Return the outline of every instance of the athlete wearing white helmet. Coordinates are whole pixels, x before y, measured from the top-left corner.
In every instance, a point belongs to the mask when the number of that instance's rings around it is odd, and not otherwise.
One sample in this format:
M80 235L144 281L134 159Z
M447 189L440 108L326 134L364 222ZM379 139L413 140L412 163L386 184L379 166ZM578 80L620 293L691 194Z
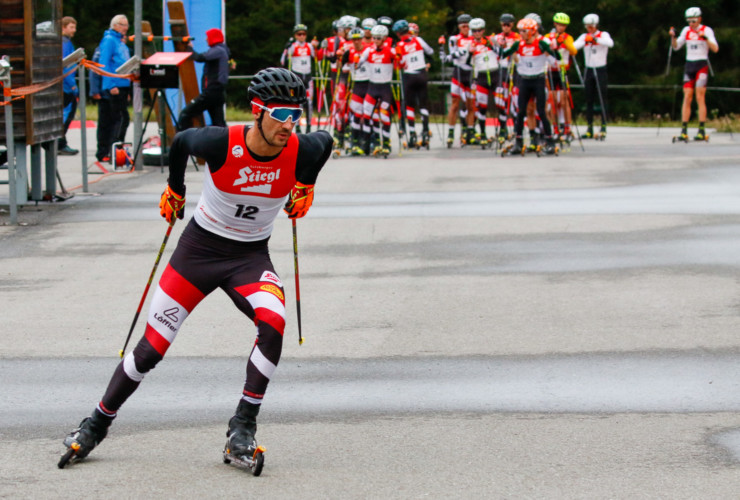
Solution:
M698 7L689 7L685 12L685 18L687 19L695 17L701 17L702 15L701 9Z
M583 50L585 60L584 85L584 91L586 99L586 115L588 127L584 138L593 138L593 117L595 104L598 98L601 105L601 135L604 139L606 132L607 100L607 87L608 83L607 72L607 57L609 49L614 46L614 42L608 32L598 29L599 15L591 13L586 15L583 20L586 31L574 43L574 47L578 50Z
M583 21L584 26L590 26L588 25L598 26L600 20L598 15L594 13L591 13L584 16Z
M470 21L469 26L471 31L482 30L480 29L485 29L486 25L485 21L481 18L474 18Z
M537 29L540 34L544 33L543 32L542 20L540 16L536 13L529 13L523 18L527 19L530 19L534 20L537 24Z
M386 26L382 25L375 25L371 30L371 35L374 37L382 36L383 37L387 37L389 33L388 29Z
M707 140L704 124L707 115L705 100L709 71L709 63L708 56L710 50L715 53L719 50L718 44L712 28L701 24L701 9L697 7L690 7L684 12L688 24L681 32L678 38L675 37L675 31L672 27L669 32L673 49L677 50L686 45L686 62L684 70L683 85L682 128L680 138L688 141L687 127L691 114L691 103L694 96L696 97L699 128L694 140Z

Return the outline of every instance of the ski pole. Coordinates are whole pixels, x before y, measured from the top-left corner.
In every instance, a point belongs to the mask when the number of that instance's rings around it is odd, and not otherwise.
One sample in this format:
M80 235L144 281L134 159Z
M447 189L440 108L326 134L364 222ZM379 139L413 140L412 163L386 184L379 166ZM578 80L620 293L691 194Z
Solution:
M571 92L569 82L567 75L563 66L561 66L561 70L562 78L567 90L571 108L572 114L571 118L572 122L576 129L576 132L582 152L585 152L585 149L583 145L581 136L578 128L577 121L575 114L575 110Z
M134 317L129 331L123 347L119 352L120 359L124 358L124 353L133 332L147 295L151 284L156 273L157 268L175 223L176 219L173 219L171 223L169 224L161 246L155 260L154 265L150 274L148 281Z
M295 277L296 299L297 318L299 341L299 345L302 345L304 340L302 336L301 311L300 308L300 296L299 273L298 255L297 236L297 229L296 218L291 219L292 223L293 244L294 262Z
M604 102L601 90L600 83L597 72L597 68L591 68L593 72L596 82L596 86L599 99L601 108L602 122L605 126L607 122L606 111L604 106ZM588 70L588 68L585 69Z
M669 44L669 48L667 62L665 73L665 77L669 76L670 70L670 65L673 48L672 42L670 43ZM675 28L671 27L671 31Z

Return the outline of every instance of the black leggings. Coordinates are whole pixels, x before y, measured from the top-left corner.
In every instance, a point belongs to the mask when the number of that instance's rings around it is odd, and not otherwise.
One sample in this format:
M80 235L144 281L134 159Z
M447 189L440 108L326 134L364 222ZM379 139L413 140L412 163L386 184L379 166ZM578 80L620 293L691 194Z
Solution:
M161 361L184 321L202 299L217 288L223 289L239 310L247 316L257 329L257 339L247 362L245 383L242 398L253 404L260 404L272 374L280 359L282 349L285 320L285 299L282 284L271 263L266 240L255 242L238 242L215 235L203 229L191 220L182 235L168 265L162 274L151 301L145 332L139 343L116 368L101 402L101 406L107 414L115 413L139 385L145 375Z
M519 91L518 103L519 109L515 125L515 132L517 137L522 136L524 121L527 114L527 105L531 97L534 97L536 102L536 109L543 126L544 132L546 137L551 137L551 126L545 112L546 98L544 76L534 78L520 78L518 87Z
M606 125L607 107L607 91L608 79L606 66L598 68L586 68L584 78L584 87L586 103L586 117L588 125L592 127L595 103L598 103L601 110L601 121L602 125ZM599 91L601 96L601 102L599 96Z

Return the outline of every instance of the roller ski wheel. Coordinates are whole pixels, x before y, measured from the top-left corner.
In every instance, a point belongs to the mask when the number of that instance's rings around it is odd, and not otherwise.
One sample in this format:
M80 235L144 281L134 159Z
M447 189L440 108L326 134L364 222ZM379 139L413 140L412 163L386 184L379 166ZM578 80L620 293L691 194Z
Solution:
M76 454L80 448L80 444L75 442L70 445L68 450L62 455L57 465L59 469L63 469L66 465L74 463L79 460Z
M226 464L232 464L236 467L251 471L254 476L260 476L262 472L264 464L264 454L267 450L262 446L257 446L251 456L245 455L238 456L236 455L232 455L227 443L223 452L223 462Z
M689 138L687 134L683 133L681 133L681 134L672 138L672 143L681 142L687 143L689 142Z
M74 429L64 438L63 443L67 448L65 452L61 457L57 465L61 469L68 465L84 459L106 437L108 428L112 420L106 421L94 413L93 416L83 419L78 428Z
M454 141L454 139L450 137L449 136L446 142L447 148L450 149L452 148Z
M332 158L337 159L341 157L342 151L341 149L334 149L332 153Z

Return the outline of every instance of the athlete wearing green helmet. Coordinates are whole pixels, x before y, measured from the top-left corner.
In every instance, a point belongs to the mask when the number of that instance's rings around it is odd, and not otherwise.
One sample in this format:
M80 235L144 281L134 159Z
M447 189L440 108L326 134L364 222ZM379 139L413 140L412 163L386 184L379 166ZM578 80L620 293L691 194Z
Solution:
M567 25L571 22L570 21L569 15L563 12L559 12L555 14L553 18L553 22L560 24Z

